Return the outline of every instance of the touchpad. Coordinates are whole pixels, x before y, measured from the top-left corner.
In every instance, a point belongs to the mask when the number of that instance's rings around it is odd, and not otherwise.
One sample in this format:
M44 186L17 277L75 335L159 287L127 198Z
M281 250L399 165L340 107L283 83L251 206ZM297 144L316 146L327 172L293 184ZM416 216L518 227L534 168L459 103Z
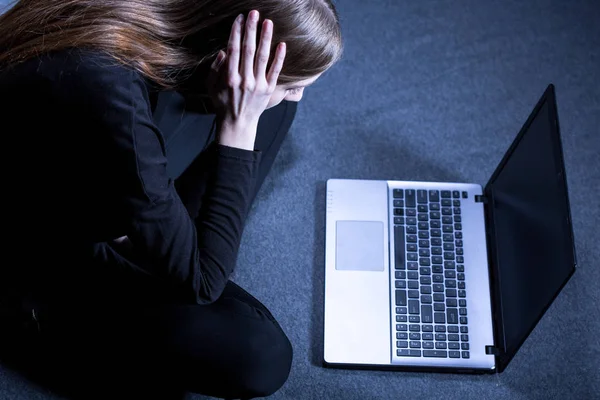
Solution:
M384 267L384 224L380 221L338 221L336 223L336 270L343 270L366 271L383 271Z

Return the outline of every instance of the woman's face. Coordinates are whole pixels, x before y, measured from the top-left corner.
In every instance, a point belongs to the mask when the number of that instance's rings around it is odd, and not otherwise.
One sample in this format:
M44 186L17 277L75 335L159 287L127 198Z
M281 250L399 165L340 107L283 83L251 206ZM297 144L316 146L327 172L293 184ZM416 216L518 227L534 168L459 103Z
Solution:
M281 103L283 100L299 102L303 96L304 88L305 88L315 82L322 74L317 75L312 77L298 82L280 85L277 85L275 90L272 95L267 107L267 109L271 108Z

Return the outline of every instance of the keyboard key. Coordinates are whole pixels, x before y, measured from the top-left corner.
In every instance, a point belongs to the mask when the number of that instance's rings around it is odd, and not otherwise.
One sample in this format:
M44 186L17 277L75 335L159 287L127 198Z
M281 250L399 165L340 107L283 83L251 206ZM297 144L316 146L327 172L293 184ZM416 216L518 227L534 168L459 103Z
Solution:
M424 213L419 213L417 216L417 220L421 222L428 221L429 221L429 217L428 214Z
M455 214L461 214L461 209L459 208L453 208L454 215Z
M409 322L412 323L420 323L420 316L416 315L410 315L409 318Z
M421 305L421 315L423 323L429 323L433 322L432 319L432 307L433 306L424 304L425 305Z
M465 274L463 273L457 273L456 276L459 281L464 281L465 279Z
M462 343L461 344L461 349L464 350L469 350L469 343L464 342Z
M460 192L458 190L454 190L452 193L452 197L455 198L455 199L460 198Z
M462 198L468 198L468 192L464 191L462 191Z
M439 274L433 274L432 277L432 281L435 283L443 283L444 280L443 275Z
M435 340L438 341L446 341L447 339L447 338L446 334L442 333L436 333L435 336Z
M406 263L408 271L409 270L417 270L418 268L418 263L414 261L409 261ZM416 279L415 277L414 279ZM410 275L410 272L409 273Z
M417 232L417 228L414 226L407 226L406 229L406 234L416 234Z
M433 326L431 325L422 325L422 331L425 332L433 332Z
M422 340L433 341L434 336L433 333L423 333L422 336Z
M419 282L415 280L412 280L408 281L408 288L411 289L418 289L419 287Z
M440 211L441 209L441 207L439 203L430 203L430 210L433 211Z
M458 351L449 351L449 357L452 358L460 358L460 352Z
M456 280L451 279L447 279L445 282L447 288L456 288Z
M443 325L436 325L435 328L435 332L446 332L446 327Z
M441 255L443 254L443 250L442 247L434 246L436 247L432 247L431 252L432 255Z
M469 336L467 334L463 334L461 336L460 335L461 341L466 342L469 340Z
M447 329L448 333L458 333L459 331L459 330L458 326L448 326Z
M453 223L452 218L453 217L448 216L444 216L442 219L442 224L444 225L448 225Z
M423 285L430 285L431 283L431 276L421 276L420 279L420 283Z
M413 270L409 271L408 270L407 275L408 279L418 279L418 272Z
M444 290L444 285L439 283L435 283L434 285L433 283L433 291L436 292L443 292Z
M457 299L455 298L448 298L446 301L446 306L451 307L457 307Z
M460 344L457 342L448 342L448 349L451 349L456 350L460 349Z
M458 264L456 268L457 270L457 272L464 272L464 265L460 264Z
M456 277L456 272L453 270L446 270L444 273L445 278L452 278L452 279Z
M407 294L405 290L396 290L395 293L395 300L396 306L406 306L407 304Z
M459 335L457 334L448 334L448 341L459 341Z
M446 351L440 350L423 350L423 357L430 357L443 358L447 358L448 356Z
M438 302L434 303L434 311L441 311L441 312L445 311L445 307L443 303L436 303Z
M443 225L442 228L442 232L447 233L451 233L454 231L452 225ZM407 225L411 225L410 219L412 218L407 218ZM414 224L415 223L411 224L414 225Z
M457 256L456 259L457 263L464 263L464 256Z
M454 248L454 243L452 242L447 242L443 244L443 247L444 251L452 251L456 248Z
M446 198L451 198L451 192L447 190L443 190L442 192L441 190L441 196L443 199Z
M416 252L418 251L418 247L416 243L408 243L406 247L406 251L412 252Z
M402 208L404 207L404 200L394 200L393 203L393 207L397 207Z
M434 343L429 341L424 341L422 344L422 348L425 349L433 349L434 347Z
M462 316L466 316L467 314L467 309L465 308L460 308L459 310L459 314Z
M421 340L421 334L417 332L411 332L409 335L409 339L412 341L419 340Z
M406 288L406 281L402 280L396 280L395 283L395 287L398 288Z
M413 189L406 189L405 192L405 197L406 207L416 207L416 197L415 190Z
M441 211L442 216L448 216L452 215L452 208L447 207L443 207Z
M440 220L441 216L440 212L438 211L431 211L429 215L430 219L433 220Z
M455 232L455 238L458 239L462 239L463 237L462 232Z
M458 296L462 298L465 298L466 296L466 291L464 290L458 290Z
M455 207L460 207L461 205L461 201L457 199L455 199L454 201L453 199L452 205Z
M432 292L432 287L428 285L424 286L421 286L420 290L422 294L430 295ZM429 296L430 298L432 297L430 296Z
M445 298L443 293L434 293L433 296L433 300L436 302L443 302Z
M429 228L429 223L427 222L418 222L418 224L417 225L419 230L428 230Z
M396 313L399 314L407 314L407 307L396 307Z
M457 248L455 251L456 254L461 256L464 255L464 250L461 248Z
M408 252L406 255L406 260L409 261L417 261L418 259L418 254L414 252Z
M406 236L406 242L411 243L417 243L417 235L411 234L407 235Z
M468 327L466 326L460 326L460 332L463 333L468 333Z
M404 271L395 271L395 278L398 279L406 279L406 272Z
M445 314L441 312L438 312L434 313L434 323L439 324L444 324L445 322Z
M440 229L431 229L431 237L441 237L442 233Z
M404 224L405 222L404 217L394 217L394 224Z
M439 273L443 272L442 264L442 258L438 256L434 256L433 258L432 256L432 272L437 273Z
M418 290L408 290L408 298L419 298L420 294ZM409 308L410 310L410 305Z
M418 234L418 238L421 239L429 239L429 232L427 231L419 231Z
M394 226L394 234L395 266L396 269L405 269L405 241L404 226Z
M447 318L448 324L458 324L458 316L457 309L455 308L447 308L446 311Z
M397 332L396 334L396 338L399 340L409 339L408 338L408 333L406 332Z
M444 262L444 268L447 269L455 269L455 262L449 260Z
M420 204L427 204L428 202L428 194L427 190L417 190L417 202Z
M429 258L420 258L419 261L419 265L422 266L429 266L431 265L430 260Z
M437 190L430 190L429 193L429 200L432 202L439 202L439 191Z
M432 302L432 300L431 295L427 295L423 294L425 295L421 295L421 303L424 304L431 304Z
M429 240L425 239L420 239L418 243L419 243L419 247L424 248L428 248L429 246Z
M408 348L408 341L397 341L396 343L396 347L399 348Z
M435 342L435 348L438 349L446 349L447 347L447 346L446 342Z
M454 225L454 229L458 231L462 230L462 224L460 223L455 223Z
M408 328L406 324L397 324L396 326L396 330L399 331L406 331Z
M398 349L397 352L397 356L401 356L420 357L421 355L421 350L405 349Z
M399 198L403 198L404 196L404 190L402 189L393 189L393 197L394 199Z
M420 325L419 325L414 324L409 326L409 331L414 332L419 332L420 330Z
M428 212L428 206L425 204L419 204L417 207L417 211L420 213L424 212Z
M452 203L451 204L451 200L447 199L442 199L441 202L442 207L450 207Z
M409 300L408 303L408 308L409 314L419 314L420 310L420 307L419 300Z
M469 351L462 351L462 358L466 358L466 359L470 358L470 356Z
M396 315L396 322L407 322L407 316L405 315Z
M466 325L468 322L467 318L469 317L459 317L460 324L462 324Z
M456 289L446 289L445 294L446 292L446 297L455 297L457 296L457 292Z

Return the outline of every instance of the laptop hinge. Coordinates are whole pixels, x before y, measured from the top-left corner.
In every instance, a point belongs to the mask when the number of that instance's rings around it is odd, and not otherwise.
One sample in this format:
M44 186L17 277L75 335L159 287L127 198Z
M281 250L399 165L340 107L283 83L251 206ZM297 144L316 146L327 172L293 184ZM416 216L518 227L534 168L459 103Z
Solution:
M480 203L487 204L488 202L488 198L482 195L475 195L475 202Z
M485 350L486 354L497 355L498 355L502 352L498 348L490 345L486 345L485 348Z

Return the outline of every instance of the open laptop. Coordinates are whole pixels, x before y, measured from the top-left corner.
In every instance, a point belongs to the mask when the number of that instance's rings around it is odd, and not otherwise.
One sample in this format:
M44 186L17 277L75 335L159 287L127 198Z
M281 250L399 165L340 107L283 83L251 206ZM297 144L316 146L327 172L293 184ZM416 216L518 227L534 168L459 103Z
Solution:
M324 340L324 365L332 367L356 367L465 372L502 372L576 269L576 258L554 86L550 84L497 167L485 188L478 184L435 182L331 179L327 181Z

